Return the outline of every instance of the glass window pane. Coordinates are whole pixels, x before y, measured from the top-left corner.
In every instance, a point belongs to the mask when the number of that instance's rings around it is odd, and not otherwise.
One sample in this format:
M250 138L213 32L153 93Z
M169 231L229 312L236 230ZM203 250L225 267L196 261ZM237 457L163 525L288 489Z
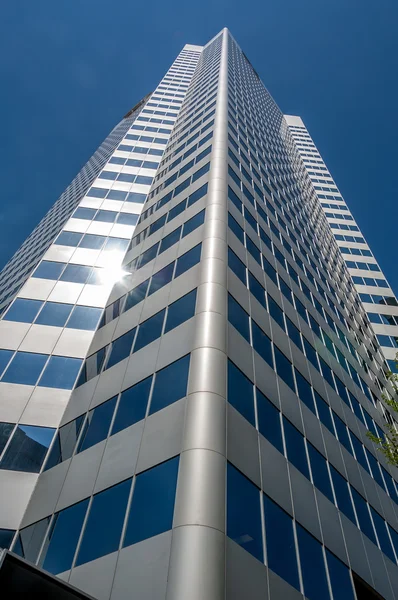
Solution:
M309 473L304 437L284 416L283 419L283 423L285 438L287 457L289 461L309 479Z
M51 356L38 385L41 387L45 387L65 389L72 389L74 385L82 364L82 359L57 356Z
M5 369L14 353L14 351L8 350L0 349L0 374L3 373L4 369Z
M72 264L68 264L63 272L61 277L61 281L65 281L79 283L85 284L90 274L92 269L86 266Z
M175 230L162 239L160 243L160 248L159 253L163 252L173 245L179 240L181 231L181 226Z
M46 462L44 470L47 470L71 457L74 451L80 430L84 420L85 415L82 415L61 427L59 430Z
M280 378L295 392L295 388L293 374L293 368L291 363L283 353L274 345L274 350L276 366L276 370Z
M296 368L295 370L296 382L297 386L297 390L299 398L303 401L310 410L315 414L315 408L314 399L312 393L312 387L308 382L301 374Z
M82 207L78 207L75 211L72 216L73 218L77 218L87 220L92 220L96 212L95 209L88 208Z
M329 406L318 393L314 390L316 405L320 421L333 435L335 435L332 418L330 408Z
M255 425L253 386L252 382L228 359L228 391L227 398L229 403L244 417L253 425Z
M45 570L55 575L64 572L71 568L72 563L78 541L88 505L88 499L87 499L59 512L55 515L45 542L39 565Z
M2 453L9 438L15 427L15 423L0 423L0 454Z
M321 453L316 450L313 445L307 442L308 451L314 485L334 504L334 500L332 490L331 483L326 460Z
M229 293L228 296L228 320L239 333L250 343L250 331L249 316L245 310L241 306Z
M81 233L72 232L68 231L62 231L57 238L54 243L58 245L62 245L74 247L77 247L82 237Z
M14 321L19 322L32 323L37 315L38 312L42 306L44 302L37 300L32 300L28 299L16 298L14 302L11 305L7 312L3 317L3 320Z
M77 454L107 438L110 425L113 415L116 403L117 396L115 396L90 411L87 416L77 450Z
M53 326L63 327L67 320L74 305L61 303L51 302L46 302L35 323L44 325Z
M260 510L260 492L258 488L228 462L227 469L227 535L238 544L259 560L263 562L263 555L262 532Z
M24 425L18 425L9 444L0 464L0 469L38 473L40 470L54 435L55 429L53 428Z
M317 540L297 523L297 533L301 567L305 595L308 600L318 600L321 598L325 600L329 598L329 592L322 547L322 546Z
M173 303L168 308L165 328L164 332L166 333L193 317L195 313L196 301L196 297L197 289L192 290L192 291Z
M134 347L134 352L136 352L150 343L160 337L162 330L165 312L165 308L163 310L156 314L139 325L137 337Z
M146 194L134 192L130 192L127 197L126 201L128 202L132 202L142 204L144 203L146 198Z
M182 237L186 236L204 223L205 214L205 210L202 210L202 211L184 223Z
M230 248L228 248L228 265L235 274L242 282L246 287L246 268L244 264Z
M123 213L120 213L117 219L117 223L120 224L128 225L132 226L136 225L138 220L138 216L137 214L133 214L127 213L121 212Z
M56 262L48 261L42 261L33 273L32 277L48 279L53 280L57 280L60 276L65 266L65 263Z
M267 553L267 561L269 568L298 590L300 591L300 587L294 538L292 518L267 496L263 494L265 525L265 533Z
M13 551L19 555L33 563L37 560L39 552L51 518L47 516L46 518L20 530L19 536L18 551L14 547Z
M385 520L370 506L370 510L372 515L373 522L375 527L380 547L383 552L395 563L395 557L391 543L388 533Z
M125 516L128 498L131 486L131 478L102 492L94 495L88 517L76 562L76 566L80 565L115 551L119 548L120 539Z
M73 311L71 316L66 326L68 328L80 329L85 330L95 330L98 324L100 317L102 313L102 309L98 308L82 306L76 306Z
M129 388L121 393L120 399L112 430L112 435L124 429L141 420L145 417L149 395L153 377L151 376Z
M149 413L152 414L186 396L189 370L190 355L187 355L182 358L169 365L155 374L155 380Z
M274 368L273 361L271 340L269 338L256 323L252 319L252 330L253 346L256 351L272 368Z
M5 549L9 549L12 542L15 534L15 530L4 529L0 529L0 548Z
M356 525L356 521L353 509L351 498L349 493L347 481L344 479L332 465L329 465L332 478L333 485L336 498L336 502L339 509Z
M2 381L12 383L16 383L28 385L35 385L40 374L49 356L42 354L24 352L17 352L11 362L2 378Z
M349 568L328 550L326 548L326 556L333 596L334 600L355 600L355 598Z
M162 269L156 273L152 276L148 292L148 296L160 289L172 280L173 273L174 267L174 262L173 262Z
M134 328L122 336L113 341L109 357L107 362L104 369L108 369L129 356L130 354L135 334L136 328Z
M258 424L258 427L261 434L278 450L283 454L283 445L281 428L280 413L273 403L269 400L256 388Z
M98 210L98 211L94 219L96 221L112 223L114 222L117 215L117 213L113 211L105 210Z
M121 238L117 238L111 237L107 239L104 249L104 251L120 252L124 252L126 250L129 243L129 240Z
M191 268L195 265L199 263L201 255L201 244L199 244L187 252L177 259L177 263L174 277L177 277L185 272Z
M106 239L106 237L98 235L86 234L83 238L80 244L80 248L93 249L101 249Z
M137 286L129 292L126 297L126 300L123 312L125 312L140 302L144 299L146 294L149 282L149 279L144 281L144 282Z
M125 537L123 545L125 547L169 530L172 526L178 469L179 457L174 458L140 474L136 477Z

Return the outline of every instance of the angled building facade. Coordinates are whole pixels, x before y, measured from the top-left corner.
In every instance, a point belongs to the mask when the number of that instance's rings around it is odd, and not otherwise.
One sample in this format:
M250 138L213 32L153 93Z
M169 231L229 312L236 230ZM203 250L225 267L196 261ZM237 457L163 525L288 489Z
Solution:
M381 397L386 383L384 358L347 265L295 139L295 125L283 115L226 28L204 47L186 45L154 93L134 115L134 122L114 151L0 321L0 414L3 450L0 456L0 479L4 501L0 511L1 545L100 600L265 600L398 598L398 476L366 437L367 430L381 434L385 420L393 418Z

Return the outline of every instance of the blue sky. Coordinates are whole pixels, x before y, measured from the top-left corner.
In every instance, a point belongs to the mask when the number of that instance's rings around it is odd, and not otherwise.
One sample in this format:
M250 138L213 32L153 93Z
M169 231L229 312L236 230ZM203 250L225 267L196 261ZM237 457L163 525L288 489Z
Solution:
M0 104L2 140L0 226L0 267L7 261L120 118L157 83L185 43L204 44L225 25L230 29L284 113L300 115L306 124L372 249L394 288L398 293L398 271L396 267L398 170L397 165L398 112L396 106L398 87L398 3L394 0L300 0L245 0L203 0L193 3L180 0L147 2L88 0L67 2L15 0L3 4L0 28L0 69L2 85Z

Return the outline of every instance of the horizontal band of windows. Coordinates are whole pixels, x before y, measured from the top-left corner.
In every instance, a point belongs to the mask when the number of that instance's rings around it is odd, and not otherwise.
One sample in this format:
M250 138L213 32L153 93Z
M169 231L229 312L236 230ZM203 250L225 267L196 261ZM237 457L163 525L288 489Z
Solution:
M95 331L103 311L99 308L47 301L47 302L36 300L20 298L16 298L3 317L3 320L52 326Z
M201 252L201 244L199 244L169 264L158 271L151 277L147 279L121 297L106 308L98 328L103 327L117 317L142 301L148 296L162 288L173 280L181 275L200 262Z
M65 389L72 389L80 370L82 363L82 359L28 352L6 350L0 349L0 382L35 386Z
M151 185L153 181L153 177L132 174L130 173L121 173L104 170L98 175L98 179L113 180L121 182L141 184L144 185Z
M76 387L80 386L98 375L146 346L180 325L194 316L196 304L196 288L190 292L154 315L112 342L108 344L86 359L79 377Z
M106 269L95 267L90 267L83 265L42 260L32 275L33 278L39 278L57 281L57 280L77 283L95 285L102 285L109 282L109 274Z
M17 425L10 423L0 423L0 469L35 473L39 473L48 451L54 436L55 428L27 425L20 423Z
M65 246L116 252L125 252L129 243L128 239L104 236L93 234L85 234L63 230L59 235L54 242L55 245L61 245Z
M142 204L145 202L147 195L143 193L133 192L127 192L119 190L113 189L92 187L86 194L87 197L102 198L100 199L115 200Z

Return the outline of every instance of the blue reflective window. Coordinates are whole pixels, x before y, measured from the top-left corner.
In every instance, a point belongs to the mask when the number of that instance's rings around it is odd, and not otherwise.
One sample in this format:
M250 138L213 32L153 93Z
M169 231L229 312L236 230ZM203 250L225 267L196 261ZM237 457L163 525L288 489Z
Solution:
M76 562L76 566L80 565L115 551L119 548L120 539L131 485L131 479L130 479L94 495L78 554Z
M2 373L9 362L15 351L0 349L0 374Z
M169 365L156 373L150 408L150 415L186 396L189 370L190 355L187 355L182 358Z
M86 195L90 197L103 198L105 198L106 194L108 191L108 189L98 188L92 187L87 193Z
M98 308L82 306L76 306L73 311L71 316L66 326L68 328L80 329L85 330L95 330L98 324L102 311L102 309Z
M9 549L12 542L15 534L15 530L5 529L0 529L0 548L7 549Z
M326 556L332 590L333 596L336 600L355 600L355 598L352 583L349 568L328 550L326 548Z
M131 545L171 529L173 520L176 484L178 471L179 457L174 458L136 476L133 495L123 546Z
M271 296L268 296L268 299L269 313L282 329L285 330L284 315L283 311L282 310L277 303L273 300Z
M287 457L292 464L304 475L309 479L309 473L304 437L284 416L283 418L283 423L285 438Z
M228 225L231 230L236 236L243 245L244 243L244 232L242 228L238 223L232 216L229 212L228 215Z
M72 232L68 231L62 231L57 238L54 243L58 245L62 245L74 247L77 247L82 237L81 233Z
M267 308L266 299L265 289L252 274L249 270L248 274L249 278L249 287L250 291L253 295L265 309Z
M107 196L107 200L114 200L123 201L126 199L127 193L128 192L117 190L110 190Z
M48 261L42 261L33 273L32 277L37 278L42 278L52 280L57 280L60 276L65 266L65 263L56 262Z
M199 244L187 252L177 259L177 261L174 278L179 276L191 268L195 265L199 263L201 255L201 244Z
M118 338L113 341L110 353L106 364L105 369L108 369L129 356L131 351L132 346L135 334L136 328L134 328Z
M173 262L162 269L156 273L152 276L148 292L148 296L160 289L172 280L173 273L174 267L174 262Z
M84 420L84 414L74 420L62 426L59 430L46 462L44 470L47 470L71 457L74 451L80 430Z
M205 210L203 210L197 214L193 217L184 223L182 237L186 236L204 223L205 214Z
M238 544L259 560L263 562L262 532L260 509L260 490L242 474L230 464L228 462L227 469L227 535Z
M391 561L395 562L395 558L393 550L384 519L370 506L370 510L372 515L373 522L375 527L380 547L383 552L391 559Z
M145 417L152 380L152 376L151 376L129 388L121 393L120 399L112 429L112 435L124 429L141 420Z
M276 370L280 378L295 392L295 389L293 373L293 368L291 363L283 353L274 345L274 352L275 356Z
M229 403L253 425L255 425L254 400L253 393L254 389L252 383L232 362L228 360L228 393L227 398Z
M373 541L373 543L377 545L377 541L370 516L367 503L363 497L351 486L351 492L360 528L366 536Z
M250 344L250 331L249 316L246 312L236 300L228 293L228 320L246 340Z
M319 365L317 359L317 354L311 344L307 341L305 337L303 337L303 340L305 349L305 353L307 357L307 358L318 371L319 371Z
M321 396L314 390L315 400L316 405L320 421L333 435L335 435L331 413L329 405L325 402Z
M127 294L124 308L124 312L128 310L140 302L145 298L149 282L149 278L132 290Z
M120 224L128 225L132 226L136 225L138 220L138 214L134 214L126 213L123 212L118 215L117 219L117 223Z
M121 238L109 237L106 242L104 247L104 251L120 252L124 252L127 248L129 243L129 240Z
M330 478L326 460L323 455L319 452L307 441L308 452L314 485L334 504L334 500Z
M85 284L92 270L90 267L81 265L68 264L63 272L61 277L61 281L65 281L79 283Z
M347 451L353 454L352 448L351 446L347 428L343 421L333 412L333 418L338 438L341 444L345 447Z
M18 425L6 450L0 464L0 469L38 473L40 470L54 435L55 428L42 427L26 425Z
M59 574L71 568L73 559L88 505L88 499L81 502L61 511L55 515L49 531L47 535L47 540L44 545L44 549L39 564L47 571L53 574Z
M16 383L28 385L35 385L40 374L47 360L48 355L24 352L17 352L14 356L5 373L2 378L2 382Z
M160 253L164 252L166 250L177 242L180 238L181 230L181 226L163 238L160 243Z
M56 326L63 327L65 324L71 312L73 305L69 304L60 303L52 302L46 302L37 319L36 324L48 325L49 326Z
M268 337L256 323L252 319L252 330L253 346L255 350L272 368L274 367L273 363L272 346L271 341Z
M329 598L329 592L324 560L322 546L317 540L297 523L297 533L301 567L304 587L304 593L308 600L318 600L321 598L325 599Z
M295 371L295 375L297 387L297 392L299 397L315 415L315 408L314 399L312 393L312 387L308 382L301 374L296 368Z
M278 409L256 388L258 422L259 431L269 442L283 454L283 445L281 428L280 413Z
M134 192L130 192L127 197L126 201L128 202L132 202L142 204L144 203L146 198L146 194Z
M80 244L81 249L82 248L91 249L101 249L104 244L106 237L98 235L89 234L85 234Z
M19 322L32 323L37 315L38 312L42 306L44 302L37 300L32 300L28 299L16 298L14 302L13 302L5 315L4 314L3 320L14 321Z
M242 282L246 287L246 268L244 264L230 248L228 248L228 265L235 274Z
M150 343L160 337L162 330L165 312L165 308L139 325L136 341L134 347L134 352L136 352Z
M117 214L116 212L107 210L98 210L94 220L96 221L112 223L115 221Z
M332 478L334 490L336 498L336 502L339 509L356 525L356 521L350 496L347 482L338 472L331 464L330 466L330 470Z
M116 403L117 395L102 404L89 411L83 429L77 449L77 453L79 453L107 438L109 429Z
M96 212L95 209L88 208L82 207L78 207L75 211L71 217L76 218L88 220L92 220Z
M300 586L298 572L294 538L292 518L267 496L263 494L267 556L267 560L269 568L298 590L300 590Z
M82 359L57 356L51 356L38 385L42 387L58 388L63 389L72 389L74 385L82 364Z

